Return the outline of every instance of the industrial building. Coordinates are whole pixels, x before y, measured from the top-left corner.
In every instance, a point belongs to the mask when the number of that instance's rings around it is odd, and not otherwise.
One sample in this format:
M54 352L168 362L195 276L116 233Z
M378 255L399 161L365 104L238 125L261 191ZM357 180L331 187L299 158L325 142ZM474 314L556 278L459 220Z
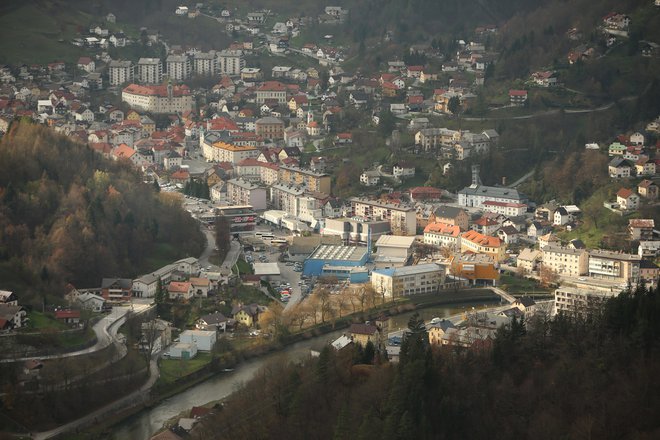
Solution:
M444 284L445 272L442 266L434 263L423 264L390 269L377 269L372 272L371 284L378 293L388 298L394 298L416 294L431 293L437 292L442 284Z
M405 266L408 262L413 254L413 245L415 241L415 237L384 235L378 239L376 246L376 256L374 260L377 268L388 268Z
M320 233L325 236L339 236L344 243L367 244L369 238L376 239L383 235L390 233L391 229L389 220L373 220L369 221L360 217L342 218L333 219L329 218L325 219L325 224Z
M347 272L345 268L352 268L365 266L370 256L370 247L358 246L330 245L322 245L316 248L312 254L306 259L303 265L303 275L308 276L319 276L323 275L324 269L328 274L332 267L342 267L342 274ZM340 275L339 272L333 275Z

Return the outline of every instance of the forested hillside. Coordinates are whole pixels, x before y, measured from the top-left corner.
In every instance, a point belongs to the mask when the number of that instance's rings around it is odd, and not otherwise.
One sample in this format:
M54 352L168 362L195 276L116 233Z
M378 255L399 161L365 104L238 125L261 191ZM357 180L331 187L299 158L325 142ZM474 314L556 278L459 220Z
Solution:
M0 278L3 288L16 288L23 301L27 294L60 293L68 281L79 287L99 286L102 277L120 276L129 277L148 270L159 260L198 255L204 246L204 238L196 223L180 206L178 201L170 195L157 193L152 185L145 184L130 164L108 161L87 147L56 134L44 127L25 122L14 124L7 135L0 141Z
M472 350L445 348L429 349L423 322L413 316L409 325L411 332L402 345L399 365L386 363L371 349L336 352L327 346L318 358L297 366L283 361L271 364L243 389L232 396L224 406L195 427L193 438L198 439L360 439L548 439L651 439L660 437L660 380L656 374L660 365L660 294L640 288L631 293L625 292L588 316L559 316L553 320L539 319L533 325L514 321L509 328L500 329L492 349Z

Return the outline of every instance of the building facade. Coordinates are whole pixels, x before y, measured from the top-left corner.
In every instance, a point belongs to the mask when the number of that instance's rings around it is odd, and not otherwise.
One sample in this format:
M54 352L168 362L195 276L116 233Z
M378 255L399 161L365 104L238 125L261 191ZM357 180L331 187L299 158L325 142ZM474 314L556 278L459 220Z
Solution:
M434 263L409 266L391 269L378 269L373 271L371 281L372 287L381 295L387 298L396 298L416 294L437 292L442 284L444 284L445 273L442 267Z

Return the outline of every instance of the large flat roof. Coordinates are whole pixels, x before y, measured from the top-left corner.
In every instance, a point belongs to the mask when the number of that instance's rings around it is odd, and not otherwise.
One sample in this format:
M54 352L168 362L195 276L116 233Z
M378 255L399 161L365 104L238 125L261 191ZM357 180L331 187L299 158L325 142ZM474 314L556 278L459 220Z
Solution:
M411 236L403 236L385 235L381 235L376 244L377 247L383 246L385 247L406 248L410 248L413 244L416 238L417 237Z
M309 259L332 260L359 261L363 258L367 251L367 247L361 246L330 245L329 245L320 245L312 254Z
M280 275L280 270L278 264L273 262L273 263L253 263L254 270L254 274L256 275L269 276Z

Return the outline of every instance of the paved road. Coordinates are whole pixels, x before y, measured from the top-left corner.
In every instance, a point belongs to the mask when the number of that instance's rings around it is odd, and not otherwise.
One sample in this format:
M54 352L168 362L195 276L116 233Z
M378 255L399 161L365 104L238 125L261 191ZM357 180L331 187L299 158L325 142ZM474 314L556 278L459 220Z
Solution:
M37 356L18 358L0 360L0 363L20 362L33 359L44 360L71 357L83 355L95 352L103 349L111 344L119 326L114 324L119 322L131 308L130 306L121 306L119 307L114 307L111 312L96 323L93 327L97 340L96 344L90 347L80 350L62 354L57 354L45 356Z

